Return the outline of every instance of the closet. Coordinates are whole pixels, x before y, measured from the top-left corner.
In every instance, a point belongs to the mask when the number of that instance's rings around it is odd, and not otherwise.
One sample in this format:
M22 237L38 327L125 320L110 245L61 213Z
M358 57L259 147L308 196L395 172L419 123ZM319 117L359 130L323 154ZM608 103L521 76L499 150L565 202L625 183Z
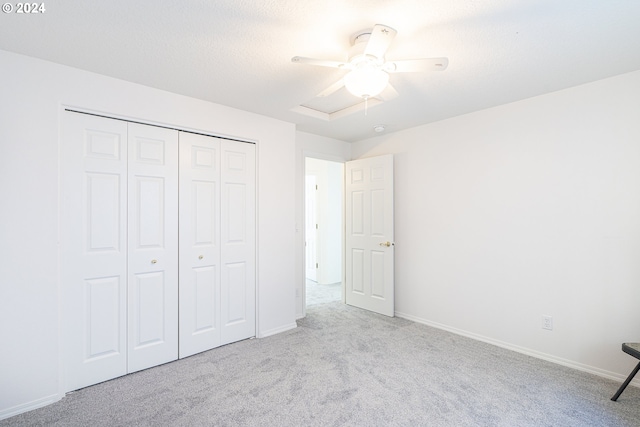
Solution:
M180 357L185 357L215 347L244 339L255 335L255 226L248 219L255 219L255 148L253 144L242 143L189 133L180 133L180 274Z
M60 145L61 189L61 220L60 229L63 339L61 352L64 364L65 391L73 390L170 361L255 335L255 146L251 144L81 113L65 111Z

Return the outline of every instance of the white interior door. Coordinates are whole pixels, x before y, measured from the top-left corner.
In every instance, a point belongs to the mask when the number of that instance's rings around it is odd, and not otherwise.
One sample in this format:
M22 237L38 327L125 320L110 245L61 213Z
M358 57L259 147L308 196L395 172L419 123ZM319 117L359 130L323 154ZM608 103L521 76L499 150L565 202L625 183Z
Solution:
M179 179L180 191L180 234L179 238L180 258L180 287L179 291L180 343L179 353L181 358L216 347L220 345L220 193L220 139L190 133L180 132L180 175Z
M393 217L393 155L386 155L347 162L345 182L346 200L346 249L345 253L346 303L358 307L389 316L394 316L394 248Z
M65 391L71 391L123 375L127 373L127 226L127 123L70 112L64 112L61 148L61 218L61 273L63 292L62 304L63 328L63 355L66 382L64 386Z
M255 336L255 264L256 239L255 220L256 211L255 204L256 183L255 178L255 145L222 140L221 145L221 326L221 344L226 344Z
M317 204L317 183L316 176L312 175L305 176L305 254L306 278L313 281L317 281Z
M128 133L129 168L128 173L128 223L129 257L128 280L128 372L133 372L178 359L178 131L152 126L128 123Z

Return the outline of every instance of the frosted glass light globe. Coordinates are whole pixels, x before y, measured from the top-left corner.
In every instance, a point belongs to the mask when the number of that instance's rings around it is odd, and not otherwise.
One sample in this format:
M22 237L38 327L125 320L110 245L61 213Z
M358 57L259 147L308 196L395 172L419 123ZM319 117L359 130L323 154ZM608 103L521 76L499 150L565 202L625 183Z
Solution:
M348 73L344 78L345 86L349 92L358 97L368 99L366 98L374 97L382 92L388 84L389 76L386 72L373 66L365 65L364 66L358 67Z

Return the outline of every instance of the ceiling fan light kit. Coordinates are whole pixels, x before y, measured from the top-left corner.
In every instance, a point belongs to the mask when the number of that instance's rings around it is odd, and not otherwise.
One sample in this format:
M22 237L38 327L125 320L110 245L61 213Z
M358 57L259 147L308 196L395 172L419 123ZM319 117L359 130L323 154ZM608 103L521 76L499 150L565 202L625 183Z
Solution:
M354 95L366 99L379 95L386 87L389 81L389 74L373 65L373 66L367 63L363 63L348 73L344 78L344 83L347 90Z
M370 30L364 30L357 33L351 38L352 46L348 53L348 62L332 61L296 56L290 60L295 63L344 69L349 71L344 77L319 93L316 97L326 97L344 87L352 94L366 101L380 95L384 90L385 96L379 101L385 101L397 96L397 93L389 83L389 73L440 71L446 69L448 64L448 58L432 58L392 61L385 61L385 54L396 34L397 30L385 25L377 24Z

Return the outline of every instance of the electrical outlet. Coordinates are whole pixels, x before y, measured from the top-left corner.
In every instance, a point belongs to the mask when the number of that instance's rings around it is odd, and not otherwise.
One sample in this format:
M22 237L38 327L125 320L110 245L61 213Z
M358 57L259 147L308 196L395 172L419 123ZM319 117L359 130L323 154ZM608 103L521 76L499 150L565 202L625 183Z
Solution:
M548 330L553 330L553 320L552 316L548 316L544 315L542 317L542 328Z

